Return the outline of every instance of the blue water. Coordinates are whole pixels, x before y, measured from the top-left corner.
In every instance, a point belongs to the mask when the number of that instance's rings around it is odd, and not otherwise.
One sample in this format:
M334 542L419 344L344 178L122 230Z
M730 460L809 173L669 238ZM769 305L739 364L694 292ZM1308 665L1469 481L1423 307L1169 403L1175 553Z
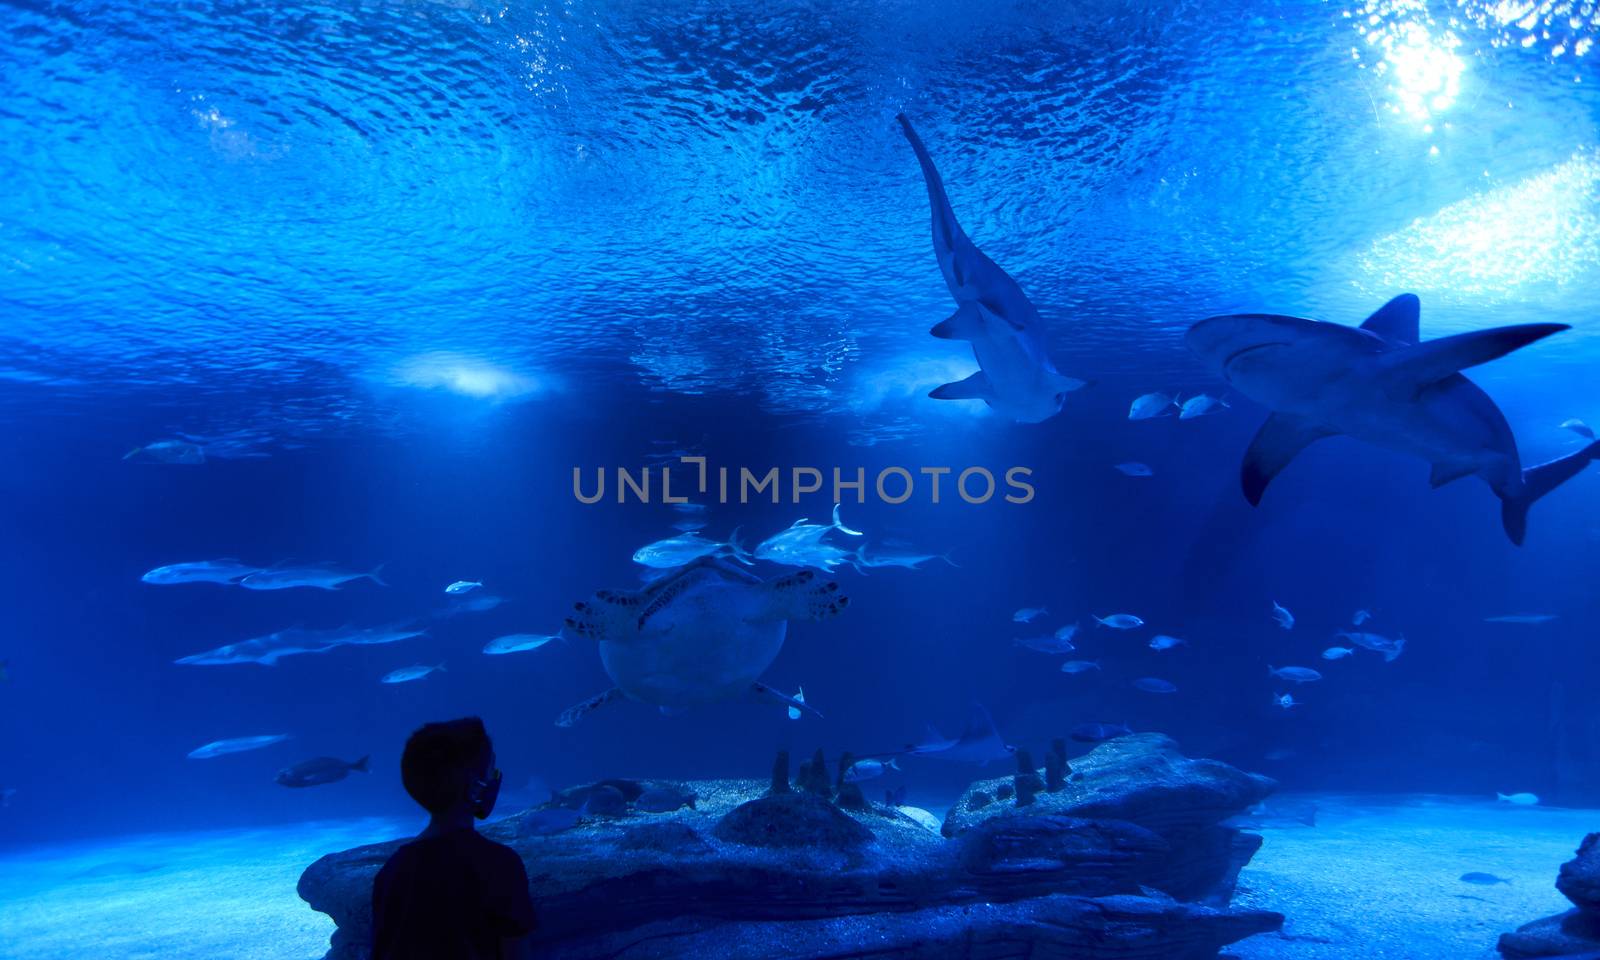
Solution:
M1037 747L1081 721L1125 722L1307 790L1536 792L1553 804L1600 804L1592 710L1600 484L1592 467L1534 507L1527 546L1507 543L1493 496L1476 479L1430 491L1423 462L1338 437L1308 449L1251 509L1238 493L1238 460L1265 412L1239 396L1215 417L1128 422L1135 395L1223 389L1182 346L1182 331L1207 314L1256 309L1356 323L1398 291L1420 294L1425 338L1511 322L1564 321L1573 330L1471 372L1504 410L1530 465L1576 448L1565 418L1600 419L1593 369L1600 358L1600 74L1593 13L1518 15L1484 3L1137 3L493 4L420 1L310 5L10 3L0 12L0 597L0 788L0 844L412 814L396 774L403 737L427 719L482 714L518 797L597 776L763 776L775 748L880 751L962 725L973 700L987 704L1008 741ZM899 538L958 564L836 573L853 603L837 620L796 624L766 680L824 712L794 723L774 704L726 703L672 718L623 702L560 731L559 711L611 685L588 641L496 658L478 652L494 636L555 631L574 600L639 585L633 550L672 531L668 506L575 501L572 468L631 467L680 446L730 468L1030 467L1037 496L1027 504L845 502L843 518L872 544ZM904 111L930 146L965 229L1039 306L1061 371L1093 382L1044 425L1016 425L925 392L976 369L965 346L926 334L952 308L929 248L927 194L893 116ZM331 592L141 583L152 566L221 557L334 562L385 576ZM175 658L291 627L367 626L416 618L428 636L257 665L177 666ZM826 492L795 503L712 506L707 533L755 540L829 509ZM1360 607L1409 645L1392 664L1368 652L1335 664L1317 656ZM1012 640L1075 620L1100 672L1070 677ZM370 756L373 773L302 791L274 784L277 769L316 755ZM882 782L928 804L953 795L976 770L923 761ZM481 580L510 602L490 612L435 618L454 579ZM143 463L128 450L186 435L210 451L204 464ZM214 739L279 733L293 739L261 751L193 761L187 752ZM1322 669L1283 712L1267 665ZM444 662L447 670L411 684L378 683L394 667ZM1108 612L1138 613L1150 626L1127 634L1089 626ZM1483 622L1519 612L1557 615L1538 627ZM1013 609L1043 605L1039 630L1011 623ZM1170 697L1132 689L1146 675L1176 684ZM1190 641L1171 653L1145 647L1158 631ZM1269 618L1275 600L1299 618L1287 634ZM1148 479L1113 470L1127 460L1151 465Z

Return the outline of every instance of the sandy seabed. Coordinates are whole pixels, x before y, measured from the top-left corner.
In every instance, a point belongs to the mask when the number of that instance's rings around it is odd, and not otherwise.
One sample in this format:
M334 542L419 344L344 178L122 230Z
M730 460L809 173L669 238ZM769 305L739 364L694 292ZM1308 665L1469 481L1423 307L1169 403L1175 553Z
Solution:
M1553 885L1558 865L1569 858L1585 833L1600 828L1600 811L1514 807L1474 798L1431 796L1310 796L1318 808L1315 827L1275 824L1261 828L1266 843L1241 877L1235 905L1280 911L1288 917L1283 934L1258 936L1231 946L1225 954L1247 960L1326 960L1359 957L1369 960L1491 960L1498 934L1569 906ZM301 870L321 854L399 836L418 825L380 818L229 832L148 835L107 841L35 848L0 855L0 959L30 960L94 957L98 960L314 960L322 955L334 926L327 917L309 909L294 892ZM1462 883L1458 877L1472 871L1492 873L1511 882L1490 887Z

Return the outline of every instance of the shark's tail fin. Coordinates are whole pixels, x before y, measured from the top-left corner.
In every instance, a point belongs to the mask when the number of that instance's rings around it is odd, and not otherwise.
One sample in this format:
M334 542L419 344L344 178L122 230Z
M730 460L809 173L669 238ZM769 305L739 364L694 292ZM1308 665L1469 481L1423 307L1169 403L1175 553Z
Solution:
M1586 466L1600 456L1600 441L1596 441L1567 456L1524 470L1520 489L1514 495L1502 497L1502 520L1505 531L1514 544L1521 545L1525 537L1528 511L1532 504L1578 473Z

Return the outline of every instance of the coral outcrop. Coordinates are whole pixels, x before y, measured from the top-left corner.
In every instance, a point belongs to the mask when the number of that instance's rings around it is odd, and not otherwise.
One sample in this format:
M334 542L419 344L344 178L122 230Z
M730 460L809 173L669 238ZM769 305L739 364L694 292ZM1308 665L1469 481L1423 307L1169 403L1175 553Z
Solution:
M1169 738L1146 734L1112 740L1071 763L1053 746L1042 776L1027 766L1000 781L973 784L937 834L893 806L865 801L859 790L841 790L819 754L803 764L792 789L781 758L768 779L682 782L612 780L567 790L545 805L492 824L483 832L523 855L543 923L537 935L540 955L561 960L735 956L746 958L980 958L1017 955L1198 960L1243 937L1280 928L1282 915L1227 906L1235 877L1261 841L1219 824L1263 799L1274 784L1220 763L1184 758ZM298 888L302 898L337 922L327 960L367 960L372 879L399 840L324 856L305 871ZM692 796L695 803L660 812L647 811L660 796Z
M1501 935L1498 944L1499 953L1512 960L1579 955L1600 955L1600 833L1590 833L1583 839L1574 858L1560 866L1556 883L1558 890L1574 904L1575 909L1528 923L1514 932Z

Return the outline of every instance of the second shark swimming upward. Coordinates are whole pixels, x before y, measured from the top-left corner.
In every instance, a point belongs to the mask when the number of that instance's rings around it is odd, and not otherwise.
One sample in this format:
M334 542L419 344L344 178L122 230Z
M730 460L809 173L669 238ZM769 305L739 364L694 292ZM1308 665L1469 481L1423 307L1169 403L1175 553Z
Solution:
M1502 524L1513 544L1523 543L1529 506L1600 456L1600 441L1546 464L1523 470L1511 428L1492 399L1458 371L1498 358L1569 327L1554 323L1534 323L1494 328L1420 342L1418 297L1404 293L1390 301L1357 328L1288 316L1246 314L1212 317L1195 324L1186 334L1187 345L1237 390L1273 411L1245 453L1241 474L1245 497L1257 505L1267 485L1300 451L1317 439L1343 433L1387 449L1417 455L1431 462L1434 488L1467 475L1479 475L1502 501Z
M921 165L932 209L932 233L937 262L958 308L950 317L931 328L934 337L969 341L981 370L963 380L938 386L929 395L937 399L982 399L998 413L1021 422L1038 423L1058 414L1068 393L1085 386L1086 382L1059 374L1048 355L1046 331L1041 316L1014 279L976 248L957 222L936 167L905 115L896 116Z

